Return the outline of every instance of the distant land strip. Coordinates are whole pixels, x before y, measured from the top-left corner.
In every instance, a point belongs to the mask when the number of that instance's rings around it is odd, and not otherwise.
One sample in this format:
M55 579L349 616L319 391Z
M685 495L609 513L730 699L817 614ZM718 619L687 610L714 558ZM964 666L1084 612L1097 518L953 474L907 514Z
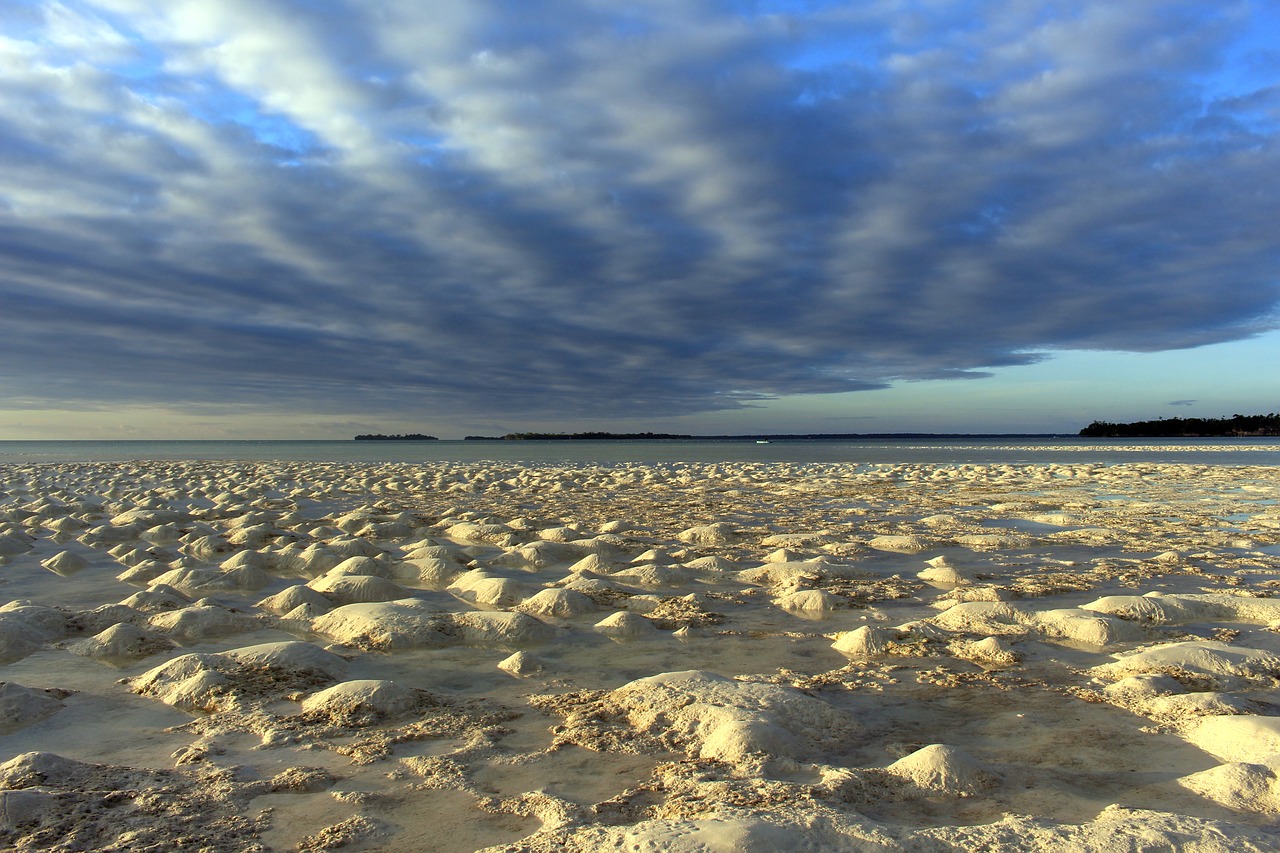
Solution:
M1046 435L1019 434L1015 435L960 434L902 433L853 433L764 434L688 435L644 432L635 433L586 432L569 434L532 432L528 433L512 433L499 437L468 436L465 440L610 440L614 441L639 440L747 441L829 441L871 439L903 439L947 437L964 438L1051 437Z
M1039 439L1068 437L1062 433L819 433L797 434L733 434L711 435L676 434L646 432L636 433L586 432L576 433L557 433L524 432L495 436L467 435L464 441L588 441L593 440L626 441L662 440L677 441L828 441L882 439L936 439L941 438L964 439ZM357 435L355 440L436 440L436 436L410 435Z
M1280 415L1273 413L1264 415L1244 415L1236 414L1229 418L1208 419L1200 418L1171 418L1120 424L1101 421L1095 421L1080 431L1079 435L1083 437L1237 437L1280 436Z
M824 441L893 439L1040 439L1069 437L1064 433L934 433L912 432L878 433L731 434L705 435L661 433L652 432L620 433L593 431L572 433L516 432L498 436L466 435L464 441L661 441ZM1174 418L1128 423L1094 422L1079 431L1079 437L1280 437L1280 413L1264 415L1234 415L1228 419ZM402 434L360 434L353 438L358 441L437 441L438 436L416 433Z

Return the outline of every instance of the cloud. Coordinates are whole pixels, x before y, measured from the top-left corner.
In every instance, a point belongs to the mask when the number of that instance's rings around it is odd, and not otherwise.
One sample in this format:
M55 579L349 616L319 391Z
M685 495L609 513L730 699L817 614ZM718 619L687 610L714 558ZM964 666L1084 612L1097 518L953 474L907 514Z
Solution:
M0 389L11 407L100 401L229 404L344 413L435 411L465 417L616 417L673 415L740 406L768 396L877 388L902 379L966 377L1070 348L1157 351L1243 338L1276 325L1275 198L1280 197L1274 88L1224 73L1234 45L1252 34L1249 3L950 3L925 16L890 3L554 2L307 3L231 0L34 3L0 27Z

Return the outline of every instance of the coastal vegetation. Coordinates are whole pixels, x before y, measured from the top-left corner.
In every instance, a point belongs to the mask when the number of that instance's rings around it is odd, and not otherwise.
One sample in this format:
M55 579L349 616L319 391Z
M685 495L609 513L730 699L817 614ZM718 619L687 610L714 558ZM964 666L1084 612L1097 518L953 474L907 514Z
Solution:
M1229 418L1206 419L1202 418L1162 418L1154 420L1129 423L1113 423L1102 421L1095 421L1080 431L1079 435L1083 437L1221 437L1280 436L1280 414L1273 413L1264 415L1247 415L1235 414Z
M359 441L431 441L438 440L437 436L415 433L407 434L368 434L356 435L353 439Z

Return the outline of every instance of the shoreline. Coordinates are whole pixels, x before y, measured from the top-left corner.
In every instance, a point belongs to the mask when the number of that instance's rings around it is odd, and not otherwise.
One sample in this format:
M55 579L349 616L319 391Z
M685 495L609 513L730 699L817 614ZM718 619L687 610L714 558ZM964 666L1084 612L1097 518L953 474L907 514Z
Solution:
M592 850L624 843L667 849L767 849L781 838L829 849L1016 850L1158 840L1190 850L1268 850L1280 845L1269 773L1280 760L1280 599L1280 467L1147 461L1113 463L879 464L807 462L625 463L203 461L0 464L0 601L0 701L10 722L0 729L0 841L17 849L57 849L55 838L162 845L182 835L212 849L411 849L428 837L459 850ZM108 807L100 792L124 792Z

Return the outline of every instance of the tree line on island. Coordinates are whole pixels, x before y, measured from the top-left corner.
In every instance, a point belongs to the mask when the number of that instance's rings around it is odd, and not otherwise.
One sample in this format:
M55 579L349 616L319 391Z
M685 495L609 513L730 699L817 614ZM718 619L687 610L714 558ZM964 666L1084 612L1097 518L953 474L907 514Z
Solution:
M1095 421L1080 431L1079 435L1083 437L1227 437L1280 436L1280 414L1273 413L1264 415L1244 415L1236 414L1229 418L1208 419L1204 418L1161 418L1156 420L1127 423L1113 423L1102 421Z

